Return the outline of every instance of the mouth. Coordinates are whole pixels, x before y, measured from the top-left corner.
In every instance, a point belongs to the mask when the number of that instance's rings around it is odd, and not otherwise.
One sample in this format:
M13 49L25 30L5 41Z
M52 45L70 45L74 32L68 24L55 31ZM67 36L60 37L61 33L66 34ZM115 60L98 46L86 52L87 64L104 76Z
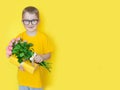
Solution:
M30 28L34 28L32 27L27 27Z

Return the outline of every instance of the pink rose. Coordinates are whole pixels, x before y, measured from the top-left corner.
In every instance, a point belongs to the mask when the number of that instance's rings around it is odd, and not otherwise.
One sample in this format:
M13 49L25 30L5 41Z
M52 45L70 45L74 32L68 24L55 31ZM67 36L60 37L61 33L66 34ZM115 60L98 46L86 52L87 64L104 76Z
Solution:
M19 37L15 39L17 40L15 41L18 41L22 38Z
M15 39L12 39L11 42L14 43L15 41Z
M17 44L19 42L17 41L14 43Z
M7 50L7 54L6 52L7 56L8 56L12 55L12 51L11 50Z
M12 46L8 46L8 49L11 50L14 48Z

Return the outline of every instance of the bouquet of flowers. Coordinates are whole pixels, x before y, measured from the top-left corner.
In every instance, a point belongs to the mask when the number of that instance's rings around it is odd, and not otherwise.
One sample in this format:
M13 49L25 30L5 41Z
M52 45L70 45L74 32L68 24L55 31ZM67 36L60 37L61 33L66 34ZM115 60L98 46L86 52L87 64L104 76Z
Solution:
M34 49L32 48L33 44L32 43L28 43L25 41L23 41L19 36L18 38L11 40L7 48L7 56L9 57L13 56L17 58L17 62L20 64L25 63L23 62L27 60L33 63L34 62L34 58L36 54L35 52L34 54ZM42 66L48 70L50 73L51 66L49 65L51 64L45 61L40 62L42 63L37 63L38 66L38 64Z

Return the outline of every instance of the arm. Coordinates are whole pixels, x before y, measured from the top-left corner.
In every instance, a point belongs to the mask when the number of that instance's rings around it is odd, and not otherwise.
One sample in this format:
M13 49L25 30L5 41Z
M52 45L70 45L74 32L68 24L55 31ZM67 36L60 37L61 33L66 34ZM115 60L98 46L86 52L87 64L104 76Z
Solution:
M50 59L51 55L51 53L49 53L45 54L41 55L41 56L43 59L44 60Z
M34 59L35 59L35 62L39 63L45 60L50 59L51 55L51 53L46 53L48 54L40 54L36 55Z

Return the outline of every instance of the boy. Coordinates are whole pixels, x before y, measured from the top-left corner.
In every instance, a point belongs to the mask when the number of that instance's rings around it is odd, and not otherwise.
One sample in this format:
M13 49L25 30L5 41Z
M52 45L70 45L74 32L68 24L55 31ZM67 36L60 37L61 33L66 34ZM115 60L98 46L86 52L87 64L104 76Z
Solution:
M17 37L21 37L22 39L27 41L29 43L33 43L33 48L34 50L37 54L34 59L36 63L39 63L50 58L52 50L52 49L46 35L42 33L37 30L38 23L40 22L39 17L39 12L36 7L31 6L29 6L25 8L22 13L22 21L24 26L26 30L25 32L19 34ZM43 90L43 89L40 76L40 66L38 66L38 67L33 74L29 73L25 71L22 65L20 65L18 70L18 76L19 90Z

